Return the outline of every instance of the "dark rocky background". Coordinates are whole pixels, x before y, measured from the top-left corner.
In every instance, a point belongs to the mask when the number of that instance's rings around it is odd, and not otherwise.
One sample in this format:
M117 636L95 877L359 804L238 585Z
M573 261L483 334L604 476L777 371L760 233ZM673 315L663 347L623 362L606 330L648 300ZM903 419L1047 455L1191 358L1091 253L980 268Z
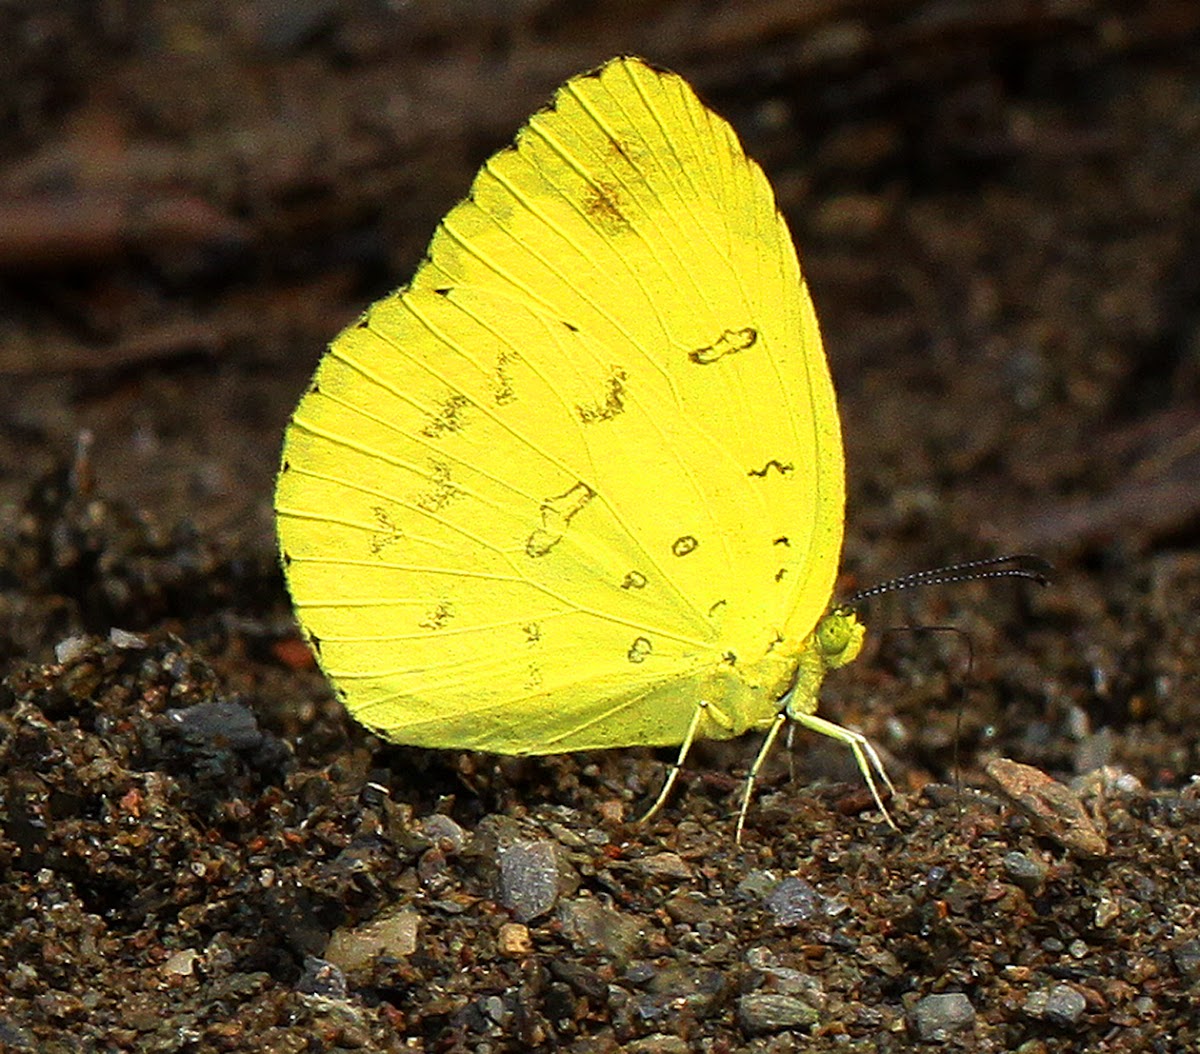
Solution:
M0 1005L0 1049L19 1051L681 1051L904 1050L929 1041L967 1051L1191 1051L1200 1039L1200 810L1193 785L1200 711L1200 9L1194 3L708 0L115 3L11 3L0 17L0 404ZM850 489L843 589L948 561L1034 550L1059 568L1052 588L979 583L874 602L870 626L958 626L957 633L876 632L864 658L830 680L823 712L870 734L899 786L899 835L878 823L846 751L806 735L768 767L740 850L732 841L738 779L756 745L743 741L696 750L679 793L648 828L631 821L656 790L665 756L644 749L524 761L386 747L349 722L305 658L274 562L270 501L281 429L327 340L367 303L408 277L440 216L466 191L474 171L565 78L621 52L640 53L687 76L767 168L802 251L843 407Z

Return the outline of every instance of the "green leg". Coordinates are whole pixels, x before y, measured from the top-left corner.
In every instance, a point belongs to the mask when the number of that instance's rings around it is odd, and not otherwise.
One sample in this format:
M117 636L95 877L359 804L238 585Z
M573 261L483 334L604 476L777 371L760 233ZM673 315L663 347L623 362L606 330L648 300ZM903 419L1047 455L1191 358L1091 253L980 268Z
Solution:
M803 726L847 745L851 750L876 803L888 825L898 830L880 795L872 770L878 773L893 797L898 796L875 749L862 733L841 726L812 714L792 714L793 719Z
M672 789L696 736L700 723L709 705L706 701L702 700L698 703L675 762L669 769L661 791L649 810L641 817L639 822L646 823L660 811Z
M757 775L779 732L789 718L785 710L780 710L771 724L762 746L757 754L747 775L744 793L735 831L735 844L740 845L744 824Z

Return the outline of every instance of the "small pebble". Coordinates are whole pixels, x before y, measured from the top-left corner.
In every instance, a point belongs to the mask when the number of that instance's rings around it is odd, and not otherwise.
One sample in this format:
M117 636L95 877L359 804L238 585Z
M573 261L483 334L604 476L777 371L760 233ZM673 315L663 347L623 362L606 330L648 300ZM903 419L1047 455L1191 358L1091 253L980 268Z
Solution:
M1190 979L1200 979L1200 940L1193 939L1177 944L1172 950L1172 957L1181 974Z
M913 1008L911 1017L913 1028L920 1040L927 1042L943 1042L956 1032L973 1029L975 1018L975 1009L964 993L940 993L924 997Z
M750 1035L762 1035L787 1029L812 1027L819 1019L819 1010L803 999L790 995L758 992L741 996L738 1001L738 1015L742 1028Z
M434 813L424 818L421 824L422 834L445 852L458 853L462 851L468 839L466 831L450 817L441 813Z
M330 999L345 999L348 989L344 974L335 964L320 958L310 956L305 958L305 970L297 985L297 989L302 993Z
M532 941L528 927L519 923L505 923L500 926L498 937L498 947L501 954L509 958L521 958L532 953L533 949Z
M822 914L822 898L810 884L792 875L780 881L766 896L765 903L774 916L777 924L783 926L793 926L812 919Z
M1028 894L1033 895L1042 889L1048 869L1040 862L1021 852L1013 851L1003 856L1002 865L1006 874L1012 882Z
M405 958L416 951L419 916L415 911L396 910L353 928L340 928L332 934L325 951L325 959L342 970L350 972L369 966L376 957L383 955L398 959Z
M123 649L143 649L147 647L147 642L143 636L114 627L110 631L109 637L110 641L115 647Z
M633 863L633 867L649 876L681 880L686 880L692 878L693 870L676 852L662 852L637 859Z
M582 953L597 951L622 961L631 957L644 941L644 928L638 917L608 906L592 897L581 896L563 903L558 912L563 934L576 950Z
M87 651L89 638L85 636L73 636L58 642L55 646L55 653L56 661L60 664L66 665L83 655Z
M501 849L499 855L499 902L510 910L517 921L525 923L549 912L555 905L558 895L558 866L554 844L548 841L522 840Z
M201 954L193 949L184 949L174 953L159 966L159 971L164 974L174 976L185 976L193 974L195 970L195 965Z
M1041 990L1030 994L1023 1007L1024 1012L1030 1017L1041 1020L1045 1020L1060 1028L1069 1028L1078 1024L1086 1009L1086 1001L1083 995L1069 985L1059 984L1048 990Z
M1051 989L1045 1008L1044 1017L1053 1024L1062 1027L1071 1027L1078 1024L1086 1010L1086 999L1079 991L1065 984L1060 984Z
M1070 851L1085 857L1104 857L1108 851L1106 836L1086 809L1078 793L1034 767L1018 763L1005 758L997 758L988 763L985 769L1007 798L1036 824L1040 831Z
M757 869L748 873L739 883L737 887L738 892L747 896L765 899L779 883L779 878L773 871Z
M182 740L194 747L204 750L220 751L224 750L249 751L259 746L264 739L255 714L247 707L235 701L200 702L190 707L166 710L165 716Z
M1096 903L1094 915L1094 923L1097 928L1102 929L1107 927L1121 915L1121 906L1117 899L1109 897L1103 897Z

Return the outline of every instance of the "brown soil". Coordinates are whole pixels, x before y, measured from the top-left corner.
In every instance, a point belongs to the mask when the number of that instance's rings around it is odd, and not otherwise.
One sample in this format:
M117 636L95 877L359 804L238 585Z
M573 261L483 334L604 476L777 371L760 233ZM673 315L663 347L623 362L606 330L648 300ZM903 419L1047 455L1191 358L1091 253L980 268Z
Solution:
M732 1051L851 1050L1194 1051L1200 1041L1200 807L1194 787L1200 707L1200 11L1193 3L740 3L264 3L12 6L0 16L8 77L0 87L0 659L0 1051ZM649 826L632 821L656 791L669 750L515 760L386 746L348 720L300 646L274 557L270 501L280 432L328 337L411 271L438 219L466 189L475 168L568 76L627 51L685 73L767 168L802 251L841 400L851 484L843 591L909 570L995 553L1036 551L1058 567L1053 586L983 582L881 598L866 611L871 628L957 626L955 632L876 632L864 657L829 680L822 711L871 735L898 786L898 834L880 823L845 750L807 735L768 766L740 848L732 841L740 775L757 745L746 740L697 750L668 808Z

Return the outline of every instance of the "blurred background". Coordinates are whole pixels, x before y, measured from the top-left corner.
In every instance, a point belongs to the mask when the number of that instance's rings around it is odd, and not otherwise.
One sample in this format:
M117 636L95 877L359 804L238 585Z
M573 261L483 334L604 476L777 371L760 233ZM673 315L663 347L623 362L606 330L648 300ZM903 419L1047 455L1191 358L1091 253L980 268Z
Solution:
M844 589L943 562L1031 550L1059 566L1059 583L1045 592L981 585L879 603L873 625L954 623L972 633L980 695L962 705L963 645L952 637L888 635L888 656L920 659L875 721L895 711L891 747L908 752L923 734L933 755L948 745L926 707L956 711L968 747L1002 731L1038 738L1067 728L1067 745L1029 742L1009 752L1073 769L1122 755L1147 780L1181 781L1195 769L1197 598L1200 594L1200 257L1200 9L1190 2L910 3L464 1L8 4L0 14L0 43L11 71L0 92L0 496L9 538L0 655L43 659L59 637L82 628L177 626L214 615L288 618L274 567L270 493L282 426L328 339L370 301L408 279L439 219L467 190L474 171L564 79L618 53L636 53L681 72L734 126L770 176L801 251L840 395L850 475ZM84 475L85 494L118 504L106 527L77 523L73 542L52 527ZM1111 735L1131 729L1150 740L1113 746ZM993 686L999 660L1013 683Z

